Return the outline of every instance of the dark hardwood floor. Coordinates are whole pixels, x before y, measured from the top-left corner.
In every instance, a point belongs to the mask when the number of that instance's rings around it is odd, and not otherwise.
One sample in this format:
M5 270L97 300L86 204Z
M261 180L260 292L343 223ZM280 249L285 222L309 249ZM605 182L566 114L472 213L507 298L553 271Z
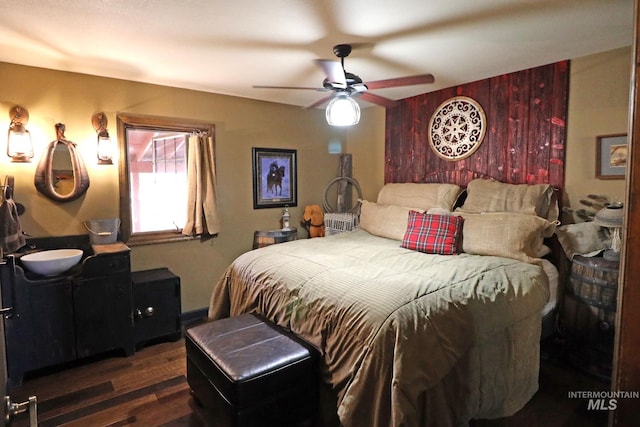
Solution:
M11 393L14 402L19 402L34 394L38 397L39 426L130 426L205 427L201 412L192 400L186 380L184 340L161 343L141 349L130 357L113 355L68 369L52 372L26 379L23 385ZM607 411L588 411L586 399L569 399L568 391L585 391L608 390L608 384L580 372L567 363L563 354L561 343L551 341L544 344L540 378L540 390L524 408L512 417L495 420L481 420L472 422L472 427L573 427L604 427L607 422ZM12 426L28 426L28 415L22 414L17 416Z

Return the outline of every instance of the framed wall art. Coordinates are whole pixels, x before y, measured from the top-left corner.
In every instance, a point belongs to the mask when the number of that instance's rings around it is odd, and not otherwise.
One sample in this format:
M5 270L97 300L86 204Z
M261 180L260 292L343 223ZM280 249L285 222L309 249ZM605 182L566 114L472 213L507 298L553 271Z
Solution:
M614 135L597 136L596 141L596 178L601 179L624 179L626 171L627 157L627 150L628 146L626 134L616 134Z
M297 206L297 150L284 149L258 148L252 147L253 165L253 201L254 209L291 206Z
M445 101L437 107L430 120L428 134L430 146L437 156L448 161L461 160L470 156L478 149L483 141L486 131L486 115L481 105L473 99L465 96L456 96Z

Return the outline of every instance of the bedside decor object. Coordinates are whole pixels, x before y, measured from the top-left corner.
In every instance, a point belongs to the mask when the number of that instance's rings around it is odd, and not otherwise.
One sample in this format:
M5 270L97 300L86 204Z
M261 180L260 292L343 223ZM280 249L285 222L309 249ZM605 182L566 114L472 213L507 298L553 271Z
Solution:
M595 216L594 222L602 227L609 228L611 231L611 247L604 252L603 257L607 260L618 261L620 257L620 251L622 246L621 237L621 228L623 224L624 213L623 204L621 203L614 203L598 211Z
M113 154L113 144L107 129L108 121L106 115L102 112L93 115L91 120L93 126L97 133L97 150L98 164L105 165L109 165L113 164L112 160Z
M486 118L485 113L480 104L471 98L463 96L456 96L442 103L435 111L431 118L428 130L429 142L432 149L438 156L446 160L460 160L470 156L478 149L484 138L486 130Z
M253 166L253 199L254 209L274 207L297 206L297 151L289 149L281 149L259 148L252 148Z
M8 132L7 143L7 154L11 159L12 162L30 162L32 157L34 156L33 147L30 134L25 126L28 122L29 118L29 113L27 109L21 106L17 105L10 109L9 115L11 119Z
M624 179L626 170L627 156L627 150L628 146L626 134L615 134L611 135L599 136L596 139L596 179Z
M285 230L290 230L290 214L288 209L288 205L286 205L284 210L282 218L282 229Z
M325 237L325 231L324 214L321 207L315 203L310 205L306 205L304 210L303 217L301 224L305 230L307 230L309 238L320 237Z
M37 190L42 194L52 200L60 202L68 202L77 199L83 195L89 187L90 183L88 172L82 158L76 148L76 144L66 139L65 134L65 125L61 123L56 123L56 139L49 144L42 156L36 168L34 183Z

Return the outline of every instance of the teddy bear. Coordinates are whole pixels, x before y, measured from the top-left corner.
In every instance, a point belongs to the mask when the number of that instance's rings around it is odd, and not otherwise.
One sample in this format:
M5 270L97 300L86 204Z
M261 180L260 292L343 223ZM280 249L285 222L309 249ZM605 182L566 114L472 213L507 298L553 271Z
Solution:
M325 237L324 215L322 210L320 206L316 204L305 206L303 217L301 224L309 233L309 238L320 237Z

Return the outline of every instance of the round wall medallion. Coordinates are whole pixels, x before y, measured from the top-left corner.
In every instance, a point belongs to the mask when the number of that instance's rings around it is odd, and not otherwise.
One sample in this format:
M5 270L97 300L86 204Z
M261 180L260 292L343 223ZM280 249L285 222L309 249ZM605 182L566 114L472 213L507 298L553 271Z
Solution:
M486 117L481 105L471 98L462 96L456 96L442 103L436 110L430 120L428 136L431 147L438 156L447 160L458 160L466 158L478 149L483 140L486 130Z

